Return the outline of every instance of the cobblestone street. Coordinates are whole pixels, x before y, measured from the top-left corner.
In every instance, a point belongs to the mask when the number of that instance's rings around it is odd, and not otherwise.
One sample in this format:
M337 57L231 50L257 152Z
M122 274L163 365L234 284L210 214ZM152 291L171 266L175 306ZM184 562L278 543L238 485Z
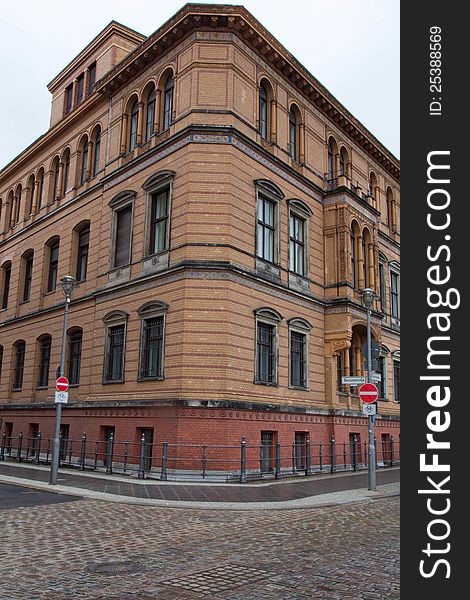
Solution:
M199 598L237 600L334 600L389 600L399 598L399 497L390 497L337 506L277 511L220 511L147 507L86 500L5 509L0 511L0 600L66 600L70 599L105 600L193 600Z

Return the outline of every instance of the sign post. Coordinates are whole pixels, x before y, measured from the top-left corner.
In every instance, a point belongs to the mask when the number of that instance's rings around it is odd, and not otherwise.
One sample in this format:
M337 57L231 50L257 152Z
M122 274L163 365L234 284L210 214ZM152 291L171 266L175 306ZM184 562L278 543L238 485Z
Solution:
M372 354L371 331L371 308L375 296L374 291L370 288L365 288L362 292L362 298L366 308L367 318L367 362L368 382L359 389L359 394L364 403L364 398L369 399L365 403L370 403L375 401L378 397L378 391L376 386L372 382ZM376 491L376 464L375 451L374 424L375 414L369 414L368 421L368 469L369 491ZM363 394L361 396L361 390L363 390Z

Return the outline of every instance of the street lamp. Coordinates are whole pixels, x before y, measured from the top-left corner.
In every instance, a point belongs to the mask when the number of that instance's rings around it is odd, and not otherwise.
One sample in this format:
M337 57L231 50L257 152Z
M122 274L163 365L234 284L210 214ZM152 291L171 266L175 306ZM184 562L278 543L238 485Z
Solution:
M369 414L368 433L369 437L368 454L368 468L369 490L374 491L376 490L376 475L375 452L374 423L375 415ZM367 316L367 361L368 383L371 383L372 362L371 357L371 308L375 295L374 291L370 288L366 288L362 290L362 299L366 308Z
M60 377L64 376L65 368L65 359L66 347L68 312L73 290L78 285L74 277L67 275L60 280L60 285L63 291L65 297L64 308L64 316L62 336L61 353L59 373ZM60 425L61 419L62 403L56 402L55 428L52 452L50 478L49 485L56 485L57 481L60 450Z

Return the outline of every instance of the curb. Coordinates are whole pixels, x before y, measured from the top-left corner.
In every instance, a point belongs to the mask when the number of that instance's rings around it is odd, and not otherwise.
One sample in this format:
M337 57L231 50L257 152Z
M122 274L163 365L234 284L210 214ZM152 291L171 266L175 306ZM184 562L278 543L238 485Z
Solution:
M60 485L51 486L47 483L20 478L0 475L0 483L35 489L54 493L122 504L178 509L229 510L245 511L256 510L277 510L332 507L364 501L370 501L399 496L399 491L386 492L378 490L373 492L365 488L328 493L299 499L276 502L208 502L192 501L162 500L124 496Z

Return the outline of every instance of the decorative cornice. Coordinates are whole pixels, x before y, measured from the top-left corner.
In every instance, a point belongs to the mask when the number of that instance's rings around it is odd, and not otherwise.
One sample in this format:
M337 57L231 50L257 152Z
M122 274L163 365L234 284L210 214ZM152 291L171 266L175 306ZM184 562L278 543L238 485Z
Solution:
M106 95L112 95L156 59L161 57L195 31L225 31L235 35L282 76L309 102L319 110L355 143L359 146L399 183L400 164L397 158L389 151L290 53L284 47L257 19L242 6L222 5L187 4L95 84L95 89Z

